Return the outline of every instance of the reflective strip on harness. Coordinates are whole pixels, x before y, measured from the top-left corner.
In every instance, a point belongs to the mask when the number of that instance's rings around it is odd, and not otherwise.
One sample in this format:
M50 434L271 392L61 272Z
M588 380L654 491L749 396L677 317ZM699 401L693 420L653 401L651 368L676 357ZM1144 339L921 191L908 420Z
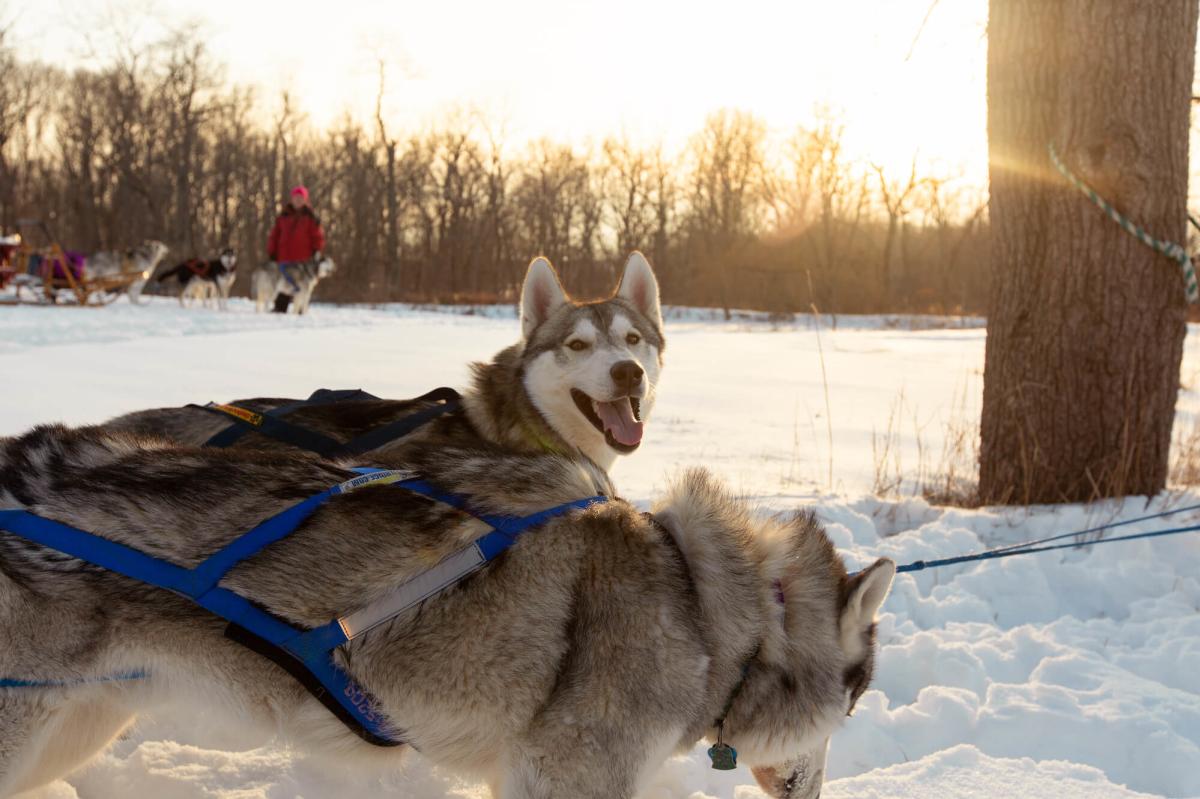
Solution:
M259 427L263 424L263 416L256 412L233 405L227 404L211 403L206 407L222 412L248 424Z
M522 533L554 517L607 500L603 495L580 499L525 517L494 516L471 511L469 497L442 491L408 471L360 469L359 476L336 485L278 513L237 538L192 569L164 561L127 546L20 509L0 510L0 529L137 581L178 593L230 623L226 636L281 665L358 736L377 746L403 745L402 732L389 722L370 693L352 679L334 660L333 651L351 639L460 581L511 546ZM362 609L313 629L301 630L218 584L232 568L292 533L331 497L366 487L392 485L453 506L488 524L493 530L435 566L405 581L387 596ZM39 684L31 680L11 680L0 687L31 687Z
M466 577L479 569L487 562L478 546L474 543L446 558L433 567L405 582L391 594L352 614L338 619L338 623L347 640L351 640L374 627L391 619Z
M583 509L606 499L598 496L582 499L525 517L504 517L470 512L467 497L447 493L420 479L404 478L401 487L464 511L492 527L492 531L403 583L386 596L351 614L338 618L337 622L343 634L349 640L391 619L460 581L482 567L512 545L521 533L565 512L576 509ZM362 475L359 479L390 480L396 472L366 467L352 469Z

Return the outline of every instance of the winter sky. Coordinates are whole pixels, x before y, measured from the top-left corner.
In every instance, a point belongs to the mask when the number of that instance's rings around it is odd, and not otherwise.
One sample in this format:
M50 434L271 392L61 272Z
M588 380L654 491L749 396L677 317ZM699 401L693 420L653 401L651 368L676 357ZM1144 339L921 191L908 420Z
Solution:
M225 64L229 81L255 85L268 110L284 88L291 91L316 127L332 124L346 111L362 119L372 116L381 57L387 64L389 82L384 111L400 129L420 129L457 110L478 109L513 147L540 136L581 142L623 132L640 141L663 140L671 149L682 145L711 111L724 107L752 110L782 137L811 118L816 103L839 109L846 123L848 154L903 170L913 155L982 183L986 174L986 0L775 0L742 0L736 3L546 0L459 0L452 2L357 0L293 0L284 4L247 0L113 0L0 0L0 19L15 19L14 38L22 52L66 64L101 60L126 42L154 42L173 29L196 24L216 61Z

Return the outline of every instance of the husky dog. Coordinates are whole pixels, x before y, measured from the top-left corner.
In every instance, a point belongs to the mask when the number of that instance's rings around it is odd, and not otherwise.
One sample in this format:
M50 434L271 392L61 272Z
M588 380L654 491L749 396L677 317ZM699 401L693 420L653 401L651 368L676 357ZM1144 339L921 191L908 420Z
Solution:
M406 449L483 439L517 452L581 453L607 471L619 455L634 452L642 441L643 427L653 407L663 361L664 339L657 281L647 260L637 251L630 256L613 297L583 304L569 299L548 259L536 258L530 266L522 289L520 341L499 353L491 362L474 364L472 385L463 392L465 413L443 417L379 451L396 454ZM286 416L289 421L343 441L358 434L390 423L425 407L414 403L379 400L308 406ZM107 428L164 437L179 443L201 445L233 421L205 410L190 407L146 410L108 421ZM261 413L296 401L284 398L237 400L237 406ZM290 450L289 446L256 434L243 438L245 446Z
M335 262L330 258L319 254L309 261L281 264L271 261L262 264L252 273L252 288L256 301L256 309L263 313L279 294L294 298L297 315L307 311L314 290L319 280L331 276L336 270Z
M851 577L813 516L758 517L701 469L685 473L648 515L616 499L553 518L523 535L504 555L465 580L338 647L336 664L377 701L372 707L427 759L487 779L501 799L629 799L669 754L703 739L734 748L768 793L778 799L815 799L821 788L827 742L869 684L873 669L874 617L889 590L896 566L886 558ZM40 687L0 688L0 797L35 787L74 770L102 750L145 709L176 712L191 699L227 711L235 725L256 720L302 749L369 767L386 767L408 747L378 748L364 742L273 662L223 637L223 622L182 598L0 531L0 677L40 683ZM178 564L193 566L264 518L351 476L308 455L180 449L100 430L45 427L0 443L0 507L19 507ZM294 626L314 628L368 604L481 535L487 527L453 508L398 488L380 486L333 497L299 528L236 566L220 584ZM443 490L469 495L476 512L517 516L610 490L603 473L582 461L551 455L508 455L485 444L473 450L428 451L406 463ZM222 502L212 502L213 480L222 484Z
M160 241L148 239L141 244L125 251L101 251L86 257L84 267L85 275L89 277L99 277L137 271L142 272L142 278L128 285L125 290L131 302L138 305L143 287L168 252L168 247Z
M158 275L157 281L162 282L175 277L180 284L179 301L183 307L189 297L206 305L211 298L220 310L226 310L230 290L236 277L237 259L235 251L228 247L223 250L218 258L206 261L194 258L182 262Z

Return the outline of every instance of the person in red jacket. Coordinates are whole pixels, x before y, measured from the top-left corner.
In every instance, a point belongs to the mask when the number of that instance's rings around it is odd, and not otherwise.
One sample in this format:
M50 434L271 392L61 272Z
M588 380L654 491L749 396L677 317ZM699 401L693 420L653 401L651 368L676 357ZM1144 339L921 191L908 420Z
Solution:
M311 209L308 190L303 186L297 186L291 190L289 203L276 219L268 240L268 257L277 263L286 276L288 268L293 264L319 259L325 244L324 232L318 219ZM290 295L278 294L275 300L275 312L285 312L291 300Z

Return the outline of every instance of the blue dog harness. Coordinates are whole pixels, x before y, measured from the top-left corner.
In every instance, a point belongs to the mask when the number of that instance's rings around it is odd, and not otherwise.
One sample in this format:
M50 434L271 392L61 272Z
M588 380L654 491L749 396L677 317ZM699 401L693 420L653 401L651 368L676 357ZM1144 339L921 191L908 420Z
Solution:
M357 735L377 746L403 745L402 732L393 726L378 707L376 699L336 664L333 654L338 647L456 583L482 567L513 545L521 534L553 518L608 500L600 495L577 500L521 518L473 512L468 496L445 492L406 470L354 469L360 476L336 485L269 518L190 569L151 556L127 546L20 509L0 510L0 530L144 583L176 592L230 623L225 635L281 665ZM363 608L314 629L300 629L218 584L232 568L292 533L330 498L364 487L390 485L445 503L486 523L493 530L411 578L380 599ZM58 681L0 680L0 688L57 686ZM104 680L131 679L126 674Z
M294 292L298 293L300 289L298 282L294 279L288 270L288 267L300 266L302 262L279 262L277 265L281 275L290 286Z

